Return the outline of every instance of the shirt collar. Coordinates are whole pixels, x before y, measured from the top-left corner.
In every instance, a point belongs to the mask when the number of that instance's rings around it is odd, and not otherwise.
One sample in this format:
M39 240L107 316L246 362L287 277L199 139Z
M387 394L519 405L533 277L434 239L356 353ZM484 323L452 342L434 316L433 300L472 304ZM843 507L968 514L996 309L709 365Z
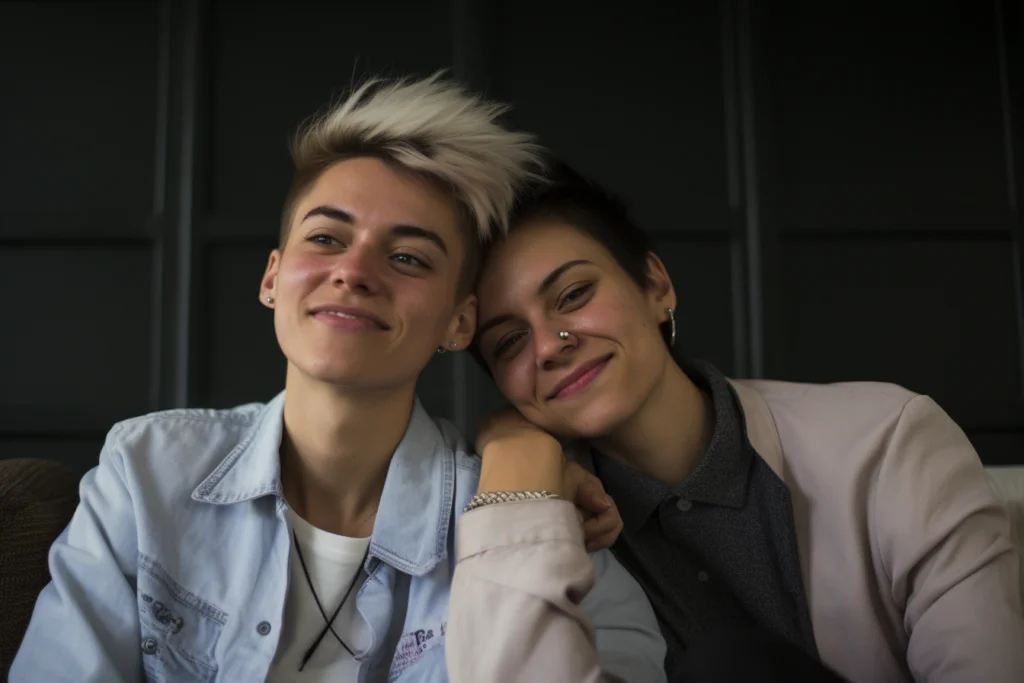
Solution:
M593 467L608 493L615 500L627 531L641 527L662 502L668 497L676 497L711 505L734 508L741 508L745 500L753 453L746 436L738 400L727 380L717 369L705 362L693 361L682 368L695 384L711 397L715 413L715 427L708 447L692 472L678 485L670 486L643 474L629 466L597 452L593 452Z
M417 399L407 429L390 462L371 538L370 553L401 571L416 576L425 574L445 557L455 493L455 448L465 450L465 443L450 443ZM256 423L228 455L192 493L193 500L220 505L235 504L268 495L277 495L279 510L283 509L284 501L280 475L280 448L283 429L284 391L263 407Z
M280 476L280 464L279 455L283 429L283 412L285 393L281 392L259 412L254 425L246 431L236 446L213 471L192 493L192 498L197 501L221 505L234 504L273 494L283 498ZM232 418L230 414L224 419Z

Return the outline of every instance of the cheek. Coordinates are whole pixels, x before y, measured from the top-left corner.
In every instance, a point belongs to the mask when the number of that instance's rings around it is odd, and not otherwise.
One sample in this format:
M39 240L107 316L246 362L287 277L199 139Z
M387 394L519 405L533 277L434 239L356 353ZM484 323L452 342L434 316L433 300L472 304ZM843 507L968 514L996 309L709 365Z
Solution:
M433 332L447 328L453 314L453 293L426 282L408 279L404 281L394 281L391 288L394 304L407 324L412 327Z
M500 391L518 408L528 405L534 401L534 375L532 362L529 358L530 354L529 350L525 349L510 362L505 364L501 370L500 376L496 376L496 382Z
M301 296L329 277L330 265L328 261L315 255L297 254L293 252L282 260L278 276L279 298L287 298L288 295Z
M638 326L643 324L635 304L623 298L612 296L597 296L572 317L572 323L576 330L601 337L609 337L620 340L624 337L629 336Z

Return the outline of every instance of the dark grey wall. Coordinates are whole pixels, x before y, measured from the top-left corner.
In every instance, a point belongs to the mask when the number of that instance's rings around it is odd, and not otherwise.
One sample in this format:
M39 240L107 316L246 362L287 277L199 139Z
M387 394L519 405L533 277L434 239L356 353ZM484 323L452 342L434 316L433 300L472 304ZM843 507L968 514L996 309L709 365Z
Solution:
M640 221L653 233L681 294L681 341L689 354L710 359L731 374L809 381L888 379L933 396L965 427L987 463L1024 463L1024 323L1021 159L1024 19L1016 1L901 2L870 8L855 2L634 2L610 9L569 1L406 0L387 2L140 0L132 2L0 2L0 290L7 298L0 347L0 457L47 456L83 469L94 464L104 433L115 420L157 409L189 405L224 406L271 397L282 386L284 363L257 290L289 178L286 139L299 120L366 73L426 74L443 67L515 106L512 121L539 133L552 148L629 198ZM435 358L420 382L427 407L468 429L501 399L463 353Z

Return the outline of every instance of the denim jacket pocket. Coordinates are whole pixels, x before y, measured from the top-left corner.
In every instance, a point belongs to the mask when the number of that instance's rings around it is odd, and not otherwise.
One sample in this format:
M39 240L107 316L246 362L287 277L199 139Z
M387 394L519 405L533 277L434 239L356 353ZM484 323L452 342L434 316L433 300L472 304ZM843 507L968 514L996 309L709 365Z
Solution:
M140 555L137 589L142 657L148 681L152 683L180 683L189 682L210 683L215 680L218 669L215 650L227 618L226 613L189 591L174 580L159 563L144 555Z

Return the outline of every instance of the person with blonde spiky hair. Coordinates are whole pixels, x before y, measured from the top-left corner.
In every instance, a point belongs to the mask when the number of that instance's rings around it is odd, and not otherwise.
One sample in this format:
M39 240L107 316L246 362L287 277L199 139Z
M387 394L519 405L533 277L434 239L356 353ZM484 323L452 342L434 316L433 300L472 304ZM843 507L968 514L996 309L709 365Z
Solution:
M458 671L484 672L481 682L524 680L519 672L545 670L597 682L607 674L638 683L663 681L664 642L642 590L604 549L570 586L554 585L547 569L566 545L549 551L551 534L571 539L581 553L585 539L572 505L586 519L586 536L605 548L621 523L595 478L563 462L549 491L526 490L493 466L481 487L481 463L450 424L430 417L415 397L417 379L434 353L463 351L473 338L476 319L475 277L480 243L502 231L519 188L542 173L541 150L531 136L507 130L498 120L504 108L436 75L422 80L369 81L301 127L291 147L296 172L284 208L278 247L270 253L258 298L270 311L286 363L285 390L268 402L221 410L180 409L150 414L114 425L95 467L82 479L80 507L50 552L51 583L43 590L10 673L11 683L50 683L362 681L439 682L450 680L445 655ZM460 641L446 653L450 592L457 559L454 529L463 514L475 515L478 538L459 536L461 547L488 542L495 551L472 562L478 573L516 573L523 581L472 589L481 610L497 604L529 606L522 621L508 623L498 642ZM572 610L550 603L557 591L571 598ZM541 638L545 644L524 657L524 644ZM519 661L500 656L507 641Z

